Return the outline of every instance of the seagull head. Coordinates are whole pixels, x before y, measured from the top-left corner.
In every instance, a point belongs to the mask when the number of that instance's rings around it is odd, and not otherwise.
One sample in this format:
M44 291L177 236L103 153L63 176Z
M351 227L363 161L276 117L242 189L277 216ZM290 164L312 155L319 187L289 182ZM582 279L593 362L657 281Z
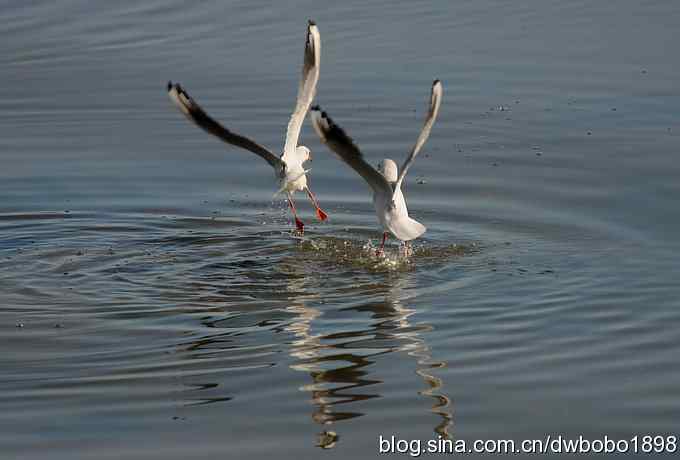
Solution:
M297 156L300 160L301 164L302 164L308 161L312 161L312 155L310 149L304 146L299 146L296 148L296 152Z
M398 178L398 169L397 165L393 160L389 159L383 159L378 165L378 170L385 178L389 182L396 182Z

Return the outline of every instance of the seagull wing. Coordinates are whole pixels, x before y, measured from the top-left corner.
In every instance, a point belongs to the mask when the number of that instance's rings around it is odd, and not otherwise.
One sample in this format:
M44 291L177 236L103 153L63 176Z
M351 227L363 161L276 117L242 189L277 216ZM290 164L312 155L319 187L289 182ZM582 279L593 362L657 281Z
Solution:
M412 150L404 162L400 169L398 178L394 188L395 190L399 190L408 170L414 161L421 148L428 138L433 124L437 116L441 102L442 94L442 85L439 80L435 80L432 85L429 110L423 127Z
M283 169L284 165L282 161L274 154L266 148L248 138L235 133L226 128L207 114L188 94L179 84L174 84L170 81L167 86L169 97L184 115L202 129L228 143L250 151L258 155L264 159L273 167L278 171Z
M282 159L285 163L298 160L295 156L302 124L314 98L319 77L319 70L321 46L320 35L317 26L311 21L309 21L306 38L304 57L301 80L300 80L296 104L295 108L288 124Z
M393 189L383 175L365 161L361 152L344 130L334 123L325 111L321 111L320 107L316 106L311 109L312 119L312 123L322 142L326 144L338 157L363 177L375 193L380 193L390 197L393 193Z

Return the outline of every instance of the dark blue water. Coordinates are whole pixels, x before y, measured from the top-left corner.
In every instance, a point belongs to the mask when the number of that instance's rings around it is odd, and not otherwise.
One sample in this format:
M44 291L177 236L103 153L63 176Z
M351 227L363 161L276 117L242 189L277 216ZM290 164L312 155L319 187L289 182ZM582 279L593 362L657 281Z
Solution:
M59 2L0 3L0 446L4 458L38 459L133 458L371 458L377 456L379 435L409 439L534 439L550 435L629 438L636 434L678 434L680 391L679 177L680 111L679 5L672 2L505 2L487 0L444 4L364 2L270 4L255 2ZM321 144L307 123L300 140L315 153L309 182L331 220L315 223L311 206L300 195L298 207L309 229L302 240L290 236L290 220L267 164L251 154L228 147L189 124L166 98L165 81L180 81L209 112L234 129L279 152L294 103L307 18L317 20L323 41L318 100L353 137L372 164L387 156L401 162L418 135L432 79L441 78L445 92L440 115L427 144L406 179L410 213L429 228L408 263L393 263L398 246L390 245L388 262L375 259L365 245L378 243L380 232L365 184Z

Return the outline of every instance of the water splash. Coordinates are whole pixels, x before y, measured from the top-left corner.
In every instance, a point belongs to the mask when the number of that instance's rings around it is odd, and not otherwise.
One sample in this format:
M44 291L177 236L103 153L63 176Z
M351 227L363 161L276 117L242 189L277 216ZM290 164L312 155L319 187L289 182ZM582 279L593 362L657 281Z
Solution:
M371 240L365 241L339 238L335 237L319 237L300 240L297 249L306 255L311 255L337 264L363 268L373 272L406 272L414 270L417 264L424 264L428 265L446 262L453 258L460 257L480 252L480 246L474 243L468 245L458 244L453 244L442 246L430 245L426 243L411 244L410 246L388 247L379 255L378 248Z

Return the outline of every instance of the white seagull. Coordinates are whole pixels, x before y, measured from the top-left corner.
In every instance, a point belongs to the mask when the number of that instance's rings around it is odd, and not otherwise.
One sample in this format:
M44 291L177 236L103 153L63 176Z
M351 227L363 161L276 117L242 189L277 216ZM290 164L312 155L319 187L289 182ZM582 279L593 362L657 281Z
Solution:
M248 138L230 131L207 114L188 94L179 84L168 83L167 87L170 98L184 115L202 129L228 143L250 151L258 155L268 162L274 169L279 188L278 193L285 192L299 233L304 231L304 223L298 218L292 194L297 191L306 191L316 209L317 217L323 222L328 216L320 207L314 195L308 187L306 173L310 170L305 170L303 166L306 161L311 160L311 151L306 147L297 144L303 122L314 98L319 77L320 51L320 36L316 23L309 21L307 29L302 75L298 91L296 105L288 124L283 153L278 157L268 149Z
M426 231L426 227L409 216L405 200L401 188L406 173L429 136L433 124L438 114L442 96L442 85L439 80L435 80L432 85L429 109L421 132L414 146L404 162L398 175L397 163L390 159L383 159L377 170L366 162L361 152L344 130L334 123L327 113L316 106L311 109L313 126L322 141L343 161L360 174L373 190L373 203L380 223L383 229L383 236L381 246L377 253L382 253L389 232L400 240L406 242L419 237Z

